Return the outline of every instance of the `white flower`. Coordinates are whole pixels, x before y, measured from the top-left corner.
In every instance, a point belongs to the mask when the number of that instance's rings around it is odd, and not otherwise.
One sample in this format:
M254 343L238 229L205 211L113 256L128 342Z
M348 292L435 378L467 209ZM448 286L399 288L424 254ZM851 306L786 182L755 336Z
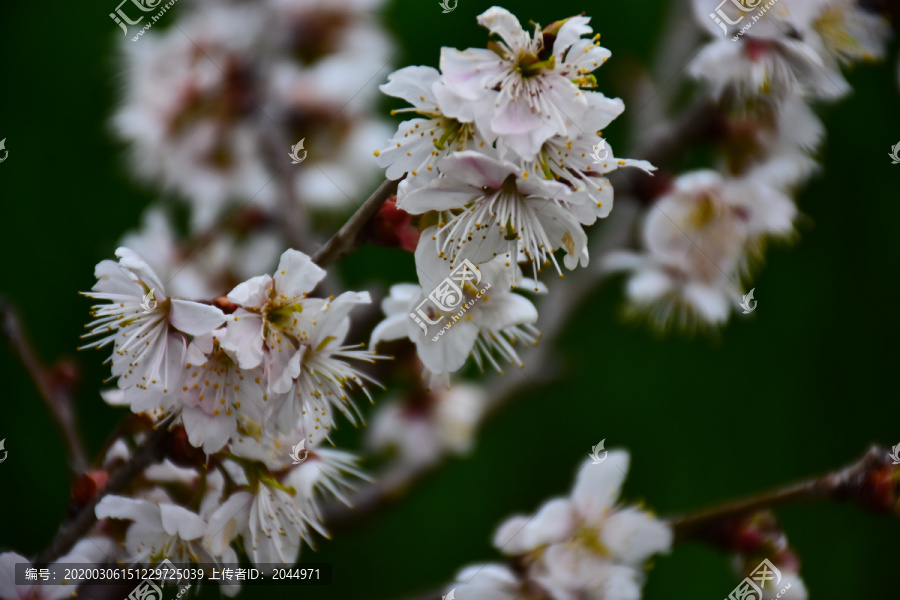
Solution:
M403 202L409 190L425 186L438 175L437 161L452 152L483 147L485 142L472 123L465 123L442 113L434 90L444 85L439 79L440 73L431 67L411 66L399 70L388 76L388 83L379 86L383 93L406 100L413 107L405 109L392 111L392 113L409 112L417 113L420 117L402 122L387 148L375 152L379 167L387 167L386 175L388 179L397 179L407 173L407 177L400 183L397 196L399 202Z
M180 299L167 297L163 284L152 269L130 249L122 247L116 250L119 262L104 260L96 266L95 273L98 281L85 296L111 303L93 306L92 314L96 319L87 326L91 329L85 336L103 336L83 348L97 347L101 348L113 343L112 374L118 377L118 387L124 391L123 402L129 404L134 412L166 412L174 406L175 394L183 377L186 344L185 335L202 335L223 324L225 316L218 308ZM152 306L146 299L152 289L156 305L149 313L146 308Z
M209 534L203 542L207 547L221 551L230 549L229 543L238 536L243 536L245 549L254 564L277 563L293 565L299 556L301 545L304 541L311 545L311 527L326 536L325 530L317 521L315 507L301 499L295 499L288 489L273 480L259 484L256 492L239 491L231 495L210 518Z
M533 597L527 588L514 572L507 566L491 564L473 565L461 570L455 577L455 581L447 587L446 591L455 590L454 596L462 600L526 600Z
M415 255L421 286L398 285L391 288L391 296L381 304L387 318L373 330L370 346L375 347L379 342L408 338L416 344L418 354L428 371L446 381L445 375L458 371L471 354L481 368L487 361L499 371L500 367L492 355L496 352L510 363L523 366L511 344L518 338L534 343L538 334L533 325L537 319L537 311L529 300L509 290L519 268L507 258L501 257L476 267L482 279L476 284L473 274L462 288L462 295L452 310L445 313L427 295L453 272L447 262L436 257L429 243L421 241ZM435 232L432 228L423 232L423 240Z
M37 584L17 585L15 581L15 563L31 563L28 559L14 552L7 552L0 554L0 598L7 600L60 600L73 597L76 589L82 580L62 580L62 564L83 564L94 565L103 564L107 558L114 554L115 547L112 541L105 537L91 536L78 541L70 551L48 566L50 573L58 573L57 578L63 583L55 585L41 585Z
M289 391L293 379L299 375L301 362L310 325L308 314L322 304L322 300L306 298L308 294L325 275L325 271L313 263L308 256L298 251L289 249L283 253L274 278L267 275L254 277L234 288L227 296L228 300L240 306L228 319L226 335L221 345L235 356L241 369L253 369L263 364L268 380L268 392L283 393Z
M552 261L557 271L561 271L553 253L556 249L566 248L565 265L572 271L581 261L582 267L588 263L587 238L580 224L565 204L570 194L569 187L522 170L512 163L473 151L461 151L441 160L439 167L443 175L427 187L412 191L398 207L412 214L438 211L440 215L437 231L430 236L422 234L419 245L433 243L433 252L454 266L466 259L479 264L508 253L515 253L520 244L536 275L542 265Z
M494 538L494 545L509 556L541 551L531 574L557 598L593 597L638 600L643 576L640 568L654 554L668 552L672 542L672 532L667 524L634 507L617 507L616 502L630 461L626 451L612 451L602 465L595 465L587 459L580 469L571 496L548 501L534 517L513 517L500 527ZM586 596L577 595L592 591L596 593Z
M323 425L327 426L326 418L330 417L332 408L339 410L354 424L356 419L351 410L356 410L358 417L362 418L356 405L351 402L347 392L353 385L359 388L372 400L364 382L378 383L346 361L362 361L372 363L376 360L386 358L362 349L357 345L344 345L350 326L349 312L359 304L369 304L371 300L368 292L345 292L336 298L314 306L305 315L310 321L306 336L303 340L304 351L300 369L285 405L287 412L281 414L281 418L293 421L305 417L309 424L311 415L315 415L315 422L310 424L312 433ZM319 423L320 415L324 423Z
M752 103L759 98L780 101L793 95L834 100L843 97L850 91L850 87L838 69L824 60L814 48L799 40L762 39L747 37L740 43L734 43L729 39L714 41L703 48L689 66L689 72L695 77L704 80L711 86L713 95L719 98L733 98L740 103Z
M672 192L659 200L647 215L643 228L644 254L619 253L608 256L606 267L613 269L635 270L635 275L628 283L627 294L639 309L650 310L650 316L662 326L675 319L694 319L713 324L724 322L740 298L739 281L748 269L750 261L760 253L760 245L766 237L788 236L793 230L796 207L782 191L754 179L724 179L714 171L696 171L677 178Z
M591 225L599 218L607 217L613 206L613 187L605 175L621 167L637 167L649 173L657 169L648 161L616 158L608 142L602 138L600 131L624 110L624 105L620 100L615 109L605 114L599 110L592 111L581 123L584 127L565 136L555 136L547 140L533 161L523 161L523 169L527 172L546 179L564 182L570 186L571 194L566 197L565 204L579 222L585 225ZM607 156L602 162L597 163L593 156Z
M484 392L481 387L459 384L448 390L438 390L418 394L408 402L395 401L381 407L368 430L367 443L373 450L381 450L393 447L397 449L400 461L415 467L422 467L437 463L445 454L462 454L470 450L473 443L475 431L481 420L486 400Z
M269 401L264 380L265 374L262 368L242 370L231 355L221 347L221 338L225 333L224 328L212 333L195 337L188 349L184 383L181 398L183 405L181 416L190 443L210 454L217 452L238 434L247 435L251 432L258 432L266 426L272 411L267 405Z
M840 65L851 65L856 62L880 60L884 58L886 46L891 34L891 25L885 18L864 8L855 0L829 0L808 27L804 34L810 45L823 57L830 68L837 70Z
M127 555L126 561L130 563L152 564L166 557L174 563L234 563L238 560L235 551L228 546L214 550L204 545L203 540L208 531L208 522L195 513L178 505L162 502L158 504L147 500L126 498L107 494L96 507L95 512L98 519L109 518L133 521L126 534L125 547Z
M596 85L590 73L599 67L611 54L608 50L581 36L592 32L588 17L573 17L551 26L555 37L552 49L544 46L544 34L538 25L532 38L510 12L500 7L492 7L478 17L478 22L503 40L492 43L493 50L471 49L463 51L447 48L442 49L440 65L446 87L439 97L443 114L469 122L475 121L486 137L491 133L502 138L507 146L525 159L532 159L545 141L554 135L566 135L574 123L579 123L590 110L606 110L610 101L601 94L582 90Z

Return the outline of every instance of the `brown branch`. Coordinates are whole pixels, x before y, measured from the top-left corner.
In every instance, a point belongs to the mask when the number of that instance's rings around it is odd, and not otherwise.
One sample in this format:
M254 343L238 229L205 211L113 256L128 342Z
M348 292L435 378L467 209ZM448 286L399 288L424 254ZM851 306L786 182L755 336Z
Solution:
M895 498L892 490L887 494L882 476L892 477L893 470L887 449L873 445L860 460L844 468L819 477L745 499L729 503L694 514L668 519L675 533L676 543L692 539L711 539L719 529L734 520L767 508L803 501L823 499L845 500L850 499L856 500L865 507L883 512L891 512Z
M12 349L20 358L48 406L52 415L64 434L69 449L70 459L70 467L76 475L85 472L88 466L87 455L78 431L75 415L72 406L72 394L76 378L76 368L71 362L61 362L54 368L46 368L37 357L23 329L20 318L15 309L8 301L0 300L0 315L2 315L3 329L9 339Z
M341 228L324 246L317 251L313 257L313 262L322 267L335 261L350 251L358 245L357 235L365 224L377 213L383 203L396 192L400 179L384 181Z
M43 566L57 559L71 549L90 529L96 522L95 507L105 495L121 493L146 467L162 459L163 449L169 437L167 427L161 426L151 432L141 445L137 448L129 460L112 474L107 485L92 501L82 508L74 518L61 526L51 543L36 559L35 565Z

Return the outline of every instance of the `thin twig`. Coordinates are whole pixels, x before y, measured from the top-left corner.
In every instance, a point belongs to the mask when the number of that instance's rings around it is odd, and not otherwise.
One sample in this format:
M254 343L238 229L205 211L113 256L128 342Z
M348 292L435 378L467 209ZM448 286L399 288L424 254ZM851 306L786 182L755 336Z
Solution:
M357 235L362 228L378 211L383 203L396 192L400 180L385 180L373 193L328 242L314 254L313 260L316 264L323 267L333 262L354 248L358 243Z
M70 456L70 467L76 475L86 472L88 465L87 455L78 431L75 415L72 406L72 388L75 380L74 367L70 364L63 363L54 369L46 368L37 357L23 329L20 318L15 309L8 301L0 300L0 314L2 314L3 328L15 353L17 353L50 409L51 413L65 436ZM65 373L66 368L72 368L72 373Z
M668 519L675 533L676 542L705 537L722 525L732 520L758 511L785 504L826 498L842 500L844 499L869 500L866 496L866 485L871 483L870 478L878 471L890 465L887 448L872 446L861 459L846 467L822 476L776 490L729 503L693 514Z
M147 467L161 458L162 450L168 438L168 429L164 426L160 426L151 432L141 445L136 449L130 459L111 475L105 488L99 491L96 497L82 509L73 519L62 525L51 543L36 559L35 565L45 565L57 559L71 549L90 529L96 522L95 507L105 495L120 493Z

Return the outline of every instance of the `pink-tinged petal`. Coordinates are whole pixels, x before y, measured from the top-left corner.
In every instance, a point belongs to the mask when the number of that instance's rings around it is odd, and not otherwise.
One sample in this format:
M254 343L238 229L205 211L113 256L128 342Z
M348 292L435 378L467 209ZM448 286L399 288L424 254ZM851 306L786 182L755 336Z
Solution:
M246 530L247 524L250 517L250 508L254 496L247 492L240 491L231 495L210 517L206 535L204 536L203 545L206 550L214 556L220 556L228 549L230 544L241 532Z
M485 49L468 49L464 51L443 47L441 51L440 68L442 75L442 80L446 85L446 90L467 101L476 101L497 93L492 90L495 83L507 72L511 69L511 64L502 59L493 51ZM452 114L439 95L440 106L444 115L460 118L457 114Z
M613 506L618 497L629 466L629 455L626 451L618 450L610 450L607 459L599 464L595 464L589 459L585 460L578 473L571 497L584 521L588 523L599 524L605 516L606 511Z
M296 250L290 249L282 254L278 267L274 276L276 293L290 298L301 297L313 290L316 286L325 276L326 272L313 262L309 256Z
M540 128L546 119L546 117L532 110L532 106L527 95L517 95L501 92L495 115L491 123L491 127L494 133L504 136L511 135L517 135L531 132ZM547 138L551 137L554 131L552 127L547 131ZM544 140L540 140L538 147L542 144Z
M144 500L138 500L112 495L107 495L95 506L95 514L98 519L109 518L132 520L137 523L143 523L153 527L162 528L159 509L155 504Z
M288 392L292 385L293 380L300 375L301 369L301 361L307 345L301 344L300 349L292 352L288 349L287 351L270 350L266 364L266 374L268 379L270 391L279 394Z
M209 333L224 323L226 318L224 313L217 307L179 299L171 298L171 309L169 313L169 321L176 329L193 336Z
M250 369L262 365L264 340L263 335L263 319L258 313L251 313L239 308L233 315L229 316L226 322L226 333L220 346L234 356L242 369Z
M197 539L203 536L207 529L207 523L196 514L180 506L169 504L161 504L159 508L163 528L169 535L174 536L176 535L182 539L189 541Z
M433 210L441 211L461 208L482 194L481 190L464 182L446 178L439 178L427 186L410 191L403 199L398 201L397 207L411 214L423 214Z
M464 182L473 187L480 188L486 187L496 190L500 188L510 174L519 174L520 169L513 163L496 158L477 151L467 150L454 153L440 161L438 166L442 173L448 178Z
M398 70L388 76L388 82L378 87L384 94L402 99L418 109L431 112L439 112L437 102L432 93L433 84L439 80L440 74L435 68L423 66L410 66Z

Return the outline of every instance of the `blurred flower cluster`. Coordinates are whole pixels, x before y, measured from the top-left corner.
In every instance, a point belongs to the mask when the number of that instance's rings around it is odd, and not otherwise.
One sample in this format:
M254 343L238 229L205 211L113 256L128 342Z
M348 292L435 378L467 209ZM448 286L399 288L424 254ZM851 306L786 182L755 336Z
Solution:
M716 145L717 164L713 168L680 173L667 191L648 211L642 227L640 252L620 252L608 258L608 268L632 272L626 291L633 311L659 326L690 328L722 325L728 320L769 241L791 239L798 212L792 195L817 169L815 154L824 139L824 127L810 106L843 98L852 90L839 69L855 63L883 58L890 27L885 19L854 0L735 0L728 2L693 0L694 14L699 25L718 39L707 43L688 66L691 75L705 84L707 94L717 104L723 134Z

